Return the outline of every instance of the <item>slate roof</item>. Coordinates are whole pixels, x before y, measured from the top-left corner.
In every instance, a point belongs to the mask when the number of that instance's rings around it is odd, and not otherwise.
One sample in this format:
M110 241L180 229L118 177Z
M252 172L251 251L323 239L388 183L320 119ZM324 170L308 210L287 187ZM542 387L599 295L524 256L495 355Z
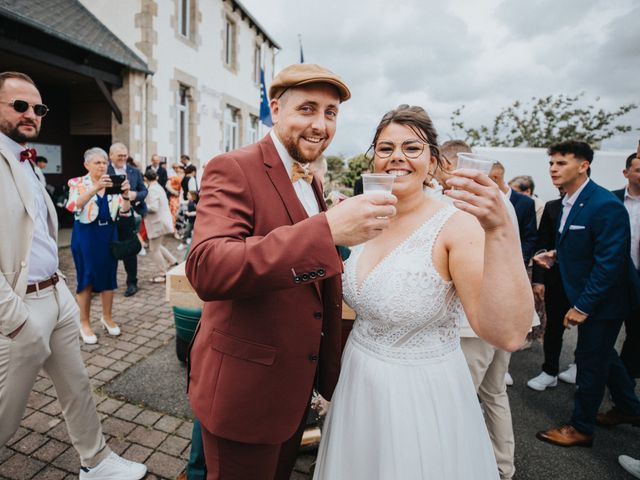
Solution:
M152 73L144 61L124 43L77 0L0 0L0 15L17 22L25 24L52 36L123 65L132 69L148 73Z

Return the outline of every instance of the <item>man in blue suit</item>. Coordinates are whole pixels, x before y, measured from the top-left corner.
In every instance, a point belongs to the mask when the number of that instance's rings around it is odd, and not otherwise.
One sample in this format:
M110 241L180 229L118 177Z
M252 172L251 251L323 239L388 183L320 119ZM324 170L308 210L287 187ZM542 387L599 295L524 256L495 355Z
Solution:
M110 147L109 154L110 162L108 168L108 175L121 174L126 174L130 187L129 195L133 208L137 215L144 217L147 212L147 207L145 201L148 192L143 180L141 172L137 169L127 164L128 153L128 149L123 143L115 143ZM134 295L138 292L137 279L137 255L123 259L123 262L127 276L126 280L127 288L124 295L127 297ZM128 225L119 225L118 232L119 238L123 240L137 234L131 230Z
M500 162L496 162L492 167L489 176L498 186L502 192L506 195L514 207L518 223L522 251L525 265L528 265L531 258L535 250L537 235L537 228L535 206L533 199L510 188L506 183L504 178L505 168Z
M565 327L578 326L578 340L575 356L577 367L577 388L574 399L574 411L569 424L539 432L537 436L540 440L562 446L591 446L599 407L607 384L616 407L614 413L619 423L631 423L640 425L640 402L634 392L634 384L615 350L614 345L623 321L632 305L637 303L638 279L630 257L630 234L629 217L625 208L614 195L588 178L587 172L593 157L593 150L584 142L566 141L549 146L551 180L556 187L562 187L566 193L562 201L563 208L558 227L556 250L536 256L536 261L547 266L557 261L570 308L563 319Z
M627 186L621 189L612 192L625 206L629 214L631 222L631 243L630 254L636 268L640 275L640 156L635 152L627 157L623 173L627 181ZM634 310L625 321L626 338L621 351L620 356L632 378L640 378L640 310ZM640 153L640 144L637 149Z

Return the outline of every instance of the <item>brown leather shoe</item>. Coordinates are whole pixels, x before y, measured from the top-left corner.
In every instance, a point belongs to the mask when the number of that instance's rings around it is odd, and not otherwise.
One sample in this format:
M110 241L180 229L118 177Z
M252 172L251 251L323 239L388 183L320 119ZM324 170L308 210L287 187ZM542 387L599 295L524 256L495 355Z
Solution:
M187 480L187 475L186 470L182 472L176 477L176 480Z
M640 427L640 416L629 415L622 412L614 406L611 410L606 413L598 413L596 419L596 423L601 426L612 427L623 424L630 424L637 427Z
M539 432L535 435L539 440L556 445L565 447L580 446L591 447L593 442L593 436L584 434L579 432L572 425L562 425L559 427Z

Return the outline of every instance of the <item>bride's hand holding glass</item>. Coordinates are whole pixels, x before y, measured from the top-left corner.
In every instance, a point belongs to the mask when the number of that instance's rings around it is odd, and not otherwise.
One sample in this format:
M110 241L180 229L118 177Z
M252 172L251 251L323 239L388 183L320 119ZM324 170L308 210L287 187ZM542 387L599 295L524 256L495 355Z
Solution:
M495 183L484 173L475 169L462 168L453 171L450 178L446 180L447 184L453 188L444 192L448 196L453 199L456 207L475 216L485 231L494 230L507 226L511 227L511 221L503 199L503 194Z

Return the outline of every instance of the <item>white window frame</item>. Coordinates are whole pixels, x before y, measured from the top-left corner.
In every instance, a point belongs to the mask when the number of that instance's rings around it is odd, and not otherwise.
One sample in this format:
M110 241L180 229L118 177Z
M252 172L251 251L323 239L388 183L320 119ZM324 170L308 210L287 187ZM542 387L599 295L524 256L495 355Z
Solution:
M254 115L249 115L249 126L248 130L249 136L249 144L257 143L259 134L259 117Z
M191 38L191 0L178 0L178 28L180 35L186 38Z
M239 148L239 109L230 105L226 105L224 113L224 126L223 151L228 152Z
M183 154L191 155L189 141L189 119L190 115L189 102L189 87L181 84L180 83L176 97L176 160Z

